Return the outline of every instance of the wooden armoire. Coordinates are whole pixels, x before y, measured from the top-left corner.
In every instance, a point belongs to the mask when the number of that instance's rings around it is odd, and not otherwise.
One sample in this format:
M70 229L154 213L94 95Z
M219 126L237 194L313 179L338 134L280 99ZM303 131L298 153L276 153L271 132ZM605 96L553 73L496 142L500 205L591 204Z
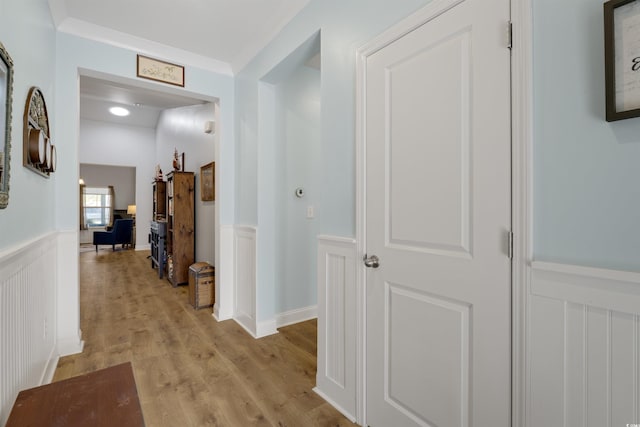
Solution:
M188 282L189 267L195 262L195 176L193 172L173 171L167 175L167 233L166 240L167 262L167 278L174 287Z

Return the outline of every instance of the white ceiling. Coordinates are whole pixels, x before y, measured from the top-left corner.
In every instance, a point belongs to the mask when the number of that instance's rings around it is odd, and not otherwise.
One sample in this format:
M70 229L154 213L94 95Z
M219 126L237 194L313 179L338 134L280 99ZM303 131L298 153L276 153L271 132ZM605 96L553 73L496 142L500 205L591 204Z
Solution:
M161 58L179 63L186 62L192 65L205 65L222 70L227 64L229 73L237 72L279 32L310 0L101 0L48 0L56 26L61 31L116 44L125 45L142 53L154 54L165 53ZM174 50L162 49L158 44L170 47Z
M80 80L80 116L84 119L103 121L127 125L131 125L155 128L157 124L160 113L165 109L201 104L207 102L198 99L172 94L163 93L153 90L81 75ZM115 116L109 113L109 107L118 106L128 109L131 114L125 117Z
M183 65L191 65L226 74L232 74L240 69L272 39L310 0L83 0L48 0L54 21L59 31L129 48L143 54ZM171 94L164 94L152 90L91 77L82 76L80 80L80 114L81 118L155 128L160 112L164 109L203 103L205 101ZM128 117L117 117L108 113L108 108L117 104L132 111Z

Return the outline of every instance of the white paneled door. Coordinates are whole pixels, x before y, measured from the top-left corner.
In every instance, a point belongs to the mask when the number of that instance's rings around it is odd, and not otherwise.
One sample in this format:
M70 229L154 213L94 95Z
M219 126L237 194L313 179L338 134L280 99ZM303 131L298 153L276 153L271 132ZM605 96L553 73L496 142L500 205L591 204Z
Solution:
M510 92L510 54L508 43L509 0L436 0L409 20L410 30L390 30L364 56L363 130L366 178L366 248L369 257L366 277L367 379L366 396L368 426L500 427L510 425L511 387L511 286L508 238L511 227ZM378 268L371 255L379 257Z

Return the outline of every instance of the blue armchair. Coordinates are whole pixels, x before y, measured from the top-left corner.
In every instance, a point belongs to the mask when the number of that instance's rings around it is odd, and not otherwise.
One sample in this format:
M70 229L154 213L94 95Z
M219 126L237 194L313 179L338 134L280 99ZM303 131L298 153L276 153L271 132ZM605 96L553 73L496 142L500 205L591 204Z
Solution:
M93 235L93 243L96 247L96 253L98 250L98 245L112 245L112 250L115 250L115 244L131 244L132 240L133 219L116 219L111 231L96 231Z

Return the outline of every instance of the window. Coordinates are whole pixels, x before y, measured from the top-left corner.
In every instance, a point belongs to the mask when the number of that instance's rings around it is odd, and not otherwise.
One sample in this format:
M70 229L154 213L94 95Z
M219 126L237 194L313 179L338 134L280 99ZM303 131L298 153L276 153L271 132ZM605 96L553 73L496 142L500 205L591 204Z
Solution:
M113 199L111 190L107 187L102 188L90 187L86 187L83 196L83 200L84 218L85 222L88 227L103 227L111 224L112 200Z

